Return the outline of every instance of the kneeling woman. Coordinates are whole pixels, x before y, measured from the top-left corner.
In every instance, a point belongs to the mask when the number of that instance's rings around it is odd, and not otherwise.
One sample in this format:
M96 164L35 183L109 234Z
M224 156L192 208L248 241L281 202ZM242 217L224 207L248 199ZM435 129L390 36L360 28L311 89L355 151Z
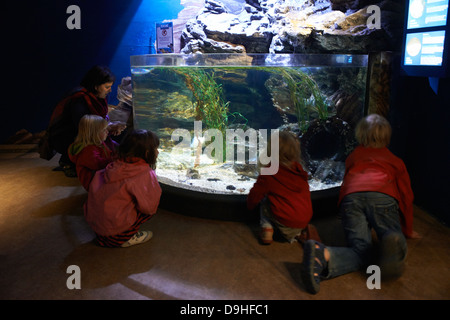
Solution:
M153 132L145 130L137 130L129 133L120 144L118 159L110 164L104 169L97 172L90 185L88 197L85 207L85 218L96 234L98 243L102 246L109 247L125 247L146 242L152 237L152 231L139 231L139 227L156 213L160 200L161 190L154 170L158 153L159 139Z

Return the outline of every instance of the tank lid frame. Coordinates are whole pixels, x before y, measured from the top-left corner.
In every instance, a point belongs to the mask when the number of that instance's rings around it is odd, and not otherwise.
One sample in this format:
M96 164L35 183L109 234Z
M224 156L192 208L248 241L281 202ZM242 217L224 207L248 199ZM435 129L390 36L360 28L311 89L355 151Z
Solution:
M207 54L199 53L194 54L159 54L135 55L130 57L130 64L132 69L137 68L160 67L366 67L368 64L368 55L360 54L261 54L217 53Z

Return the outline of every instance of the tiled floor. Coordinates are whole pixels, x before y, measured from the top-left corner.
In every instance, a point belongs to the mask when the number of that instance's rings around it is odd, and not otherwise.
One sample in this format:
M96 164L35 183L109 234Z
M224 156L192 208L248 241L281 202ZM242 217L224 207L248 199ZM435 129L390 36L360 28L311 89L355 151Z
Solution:
M62 172L52 171L57 165L57 157L49 162L38 158L36 152L24 153L0 153L0 299L77 299L238 300L376 299L450 299L450 230L417 207L415 211L415 230L424 237L419 240L408 240L409 252L406 271L400 279L381 283L381 289L368 289L366 283L369 275L362 271L349 274L321 283L321 291L316 295L310 295L305 290L300 277L299 268L302 258L302 248L297 244L275 242L269 246L261 246L256 239L257 222L236 222L202 219L161 209L143 228L154 231L154 238L149 242L135 247L115 249L100 248L93 241L94 235L84 220L82 206L87 194L75 178L65 178ZM314 221L324 242L329 245L345 244L339 220L333 215ZM67 268L73 264L80 268L81 289L68 289L67 282L71 283L72 272L67 272Z

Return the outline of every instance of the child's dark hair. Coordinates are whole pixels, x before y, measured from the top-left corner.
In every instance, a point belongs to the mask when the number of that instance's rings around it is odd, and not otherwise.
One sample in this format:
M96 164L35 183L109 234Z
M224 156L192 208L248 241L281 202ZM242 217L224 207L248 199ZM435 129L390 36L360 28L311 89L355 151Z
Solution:
M158 153L157 149L160 143L158 136L151 131L147 130L140 129L134 130L128 133L120 144L118 154L119 158L126 162L134 161L131 159L136 157L144 159L150 166L154 167L156 163Z

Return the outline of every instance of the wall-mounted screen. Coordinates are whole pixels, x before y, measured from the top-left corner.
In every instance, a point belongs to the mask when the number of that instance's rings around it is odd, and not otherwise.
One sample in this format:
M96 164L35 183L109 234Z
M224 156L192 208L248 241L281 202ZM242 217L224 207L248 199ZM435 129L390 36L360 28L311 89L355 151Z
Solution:
M409 6L407 24L407 29L411 29L442 26L446 26L447 22L449 0L409 0Z
M449 38L450 31L448 18L449 4L450 0L407 0L407 5L405 18L402 57L402 68L407 75L417 76L438 77L447 77L449 74L448 61L450 39Z
M445 38L446 33L443 29L439 31L428 32L410 33L406 35L406 48L404 64L406 65L421 66L441 66L443 61L443 57Z

